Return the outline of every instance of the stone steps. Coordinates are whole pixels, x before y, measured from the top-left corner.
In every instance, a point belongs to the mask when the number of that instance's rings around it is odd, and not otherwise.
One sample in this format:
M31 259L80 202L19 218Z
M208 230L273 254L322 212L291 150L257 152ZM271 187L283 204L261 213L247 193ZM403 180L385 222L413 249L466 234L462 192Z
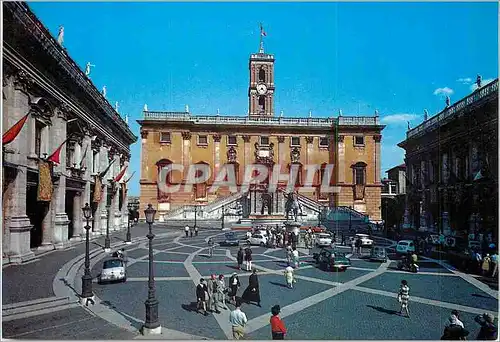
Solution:
M52 312L71 308L80 306L76 303L70 302L69 297L49 297L40 299L10 304L3 305L2 310L2 320L7 321L24 318L40 315Z

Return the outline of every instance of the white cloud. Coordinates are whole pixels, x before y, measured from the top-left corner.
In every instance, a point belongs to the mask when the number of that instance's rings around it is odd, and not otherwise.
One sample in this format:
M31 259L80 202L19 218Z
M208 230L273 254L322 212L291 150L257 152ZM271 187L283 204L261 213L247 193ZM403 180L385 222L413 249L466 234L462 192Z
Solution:
M482 87L488 84L494 80L495 79L483 79L481 82L481 87ZM475 91L478 88L476 83L475 83L471 85L470 88L471 91Z
M457 79L457 82L459 82L463 84L470 84L472 82L472 78L466 77L468 78L461 78Z
M453 89L446 87L442 88L437 88L434 92L433 94L436 95L448 95L448 96L454 93Z
M394 115L389 115L382 117L381 121L384 123L391 124L406 124L408 121L412 121L418 118L418 115L414 114L392 114Z

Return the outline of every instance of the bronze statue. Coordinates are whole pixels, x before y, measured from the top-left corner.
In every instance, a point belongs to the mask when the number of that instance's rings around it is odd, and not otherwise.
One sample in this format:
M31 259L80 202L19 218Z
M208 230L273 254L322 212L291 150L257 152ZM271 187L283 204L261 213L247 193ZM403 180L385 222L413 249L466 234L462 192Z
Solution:
M298 211L302 216L302 208L298 200L298 196L296 192L292 192L288 193L284 192L284 196L286 200L285 209L286 214L286 218L288 221L290 212L292 212L294 216L294 220L297 221Z

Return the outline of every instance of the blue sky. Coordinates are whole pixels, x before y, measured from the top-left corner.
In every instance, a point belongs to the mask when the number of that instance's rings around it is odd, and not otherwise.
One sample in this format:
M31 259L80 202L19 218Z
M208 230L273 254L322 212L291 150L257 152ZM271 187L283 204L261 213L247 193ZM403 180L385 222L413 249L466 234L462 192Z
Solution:
M336 116L341 108L344 115L372 115L377 108L387 128L383 131L382 150L382 172L403 162L404 152L395 145L404 139L408 119L413 127L422 121L424 108L432 115L445 108L444 94L449 94L453 103L471 92L472 83L478 73L485 79L495 79L498 74L498 3L187 3L69 3L31 2L30 7L56 37L59 24L65 27L65 45L70 55L83 68L88 61L96 65L90 77L99 90L106 84L109 103L119 101L121 114L128 113L132 131L139 136L139 125L134 121L141 118L144 104L151 110L183 111L187 103L194 114L215 114L219 108L221 115L246 115L248 107L247 91L249 54L258 51L260 21L266 30L265 49L276 56L275 81L276 85L275 112L284 111L285 116L308 116L310 109L314 116ZM130 184L130 195L139 195L140 139L132 148L131 168L137 172Z

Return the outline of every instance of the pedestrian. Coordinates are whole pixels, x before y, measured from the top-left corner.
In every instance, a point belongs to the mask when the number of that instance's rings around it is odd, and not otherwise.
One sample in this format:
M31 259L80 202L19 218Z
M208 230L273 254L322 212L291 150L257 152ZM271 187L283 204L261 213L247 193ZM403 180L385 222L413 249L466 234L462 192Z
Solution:
M238 270L241 270L241 265L243 264L244 254L243 249L244 248L240 247L237 253L237 260L238 266Z
M286 247L286 254L287 264L290 265L292 260L292 248L290 244L289 243Z
M361 239L359 238L357 238L355 243L356 249L357 254L361 255L362 250L361 245Z
M244 257L246 265L246 271L251 271L252 267L252 252L251 248L247 247L245 250L245 255Z
M257 307L261 307L260 301L261 303L258 278L256 269L253 269L253 273L250 275L249 280L249 284L242 295L242 299L246 302L248 303L253 302L257 303Z
M351 254L355 254L356 243L356 239L354 238L352 238L351 243Z
M199 283L196 288L197 304L197 312L199 312L200 308L202 308L204 312L205 317L206 316L208 315L207 310L207 302L209 297L207 284L203 278L201 278Z
M498 329L494 322L494 315L487 313L477 316L475 320L481 327L480 331L477 337L477 340L496 340L498 333Z
M482 255L481 254L479 251L476 251L476 256L475 254L476 259L477 269L478 270L477 273L481 274Z
M212 312L221 313L218 309L218 282L215 274L212 274L210 278L207 283L208 293L209 293L208 310Z
M228 308L226 302L226 294L228 293L228 289L225 282L224 275L220 274L218 278L218 285L217 289L218 293L218 302L221 303L222 303L224 310L227 310Z
M190 237L192 238L194 234L194 228L190 229Z
M278 315L279 315L280 311L280 305L276 305L271 308L272 317L271 315L270 322L272 335L272 339L275 340L284 340L284 337L287 331L283 321L281 319Z
M215 244L212 238L209 238L208 242L209 250L209 257L212 257L213 256L213 252L215 247Z
M197 226L194 228L195 234L195 236L199 236L198 235L199 230Z
M230 278L229 281L230 292L229 293L230 300L232 300L236 305L236 296L238 288L241 286L238 276L236 272L234 272Z
M493 269L492 272L491 277L493 278L495 277L498 270L498 253L495 251L493 255L491 257L491 264Z
M247 239L250 239L252 235L253 234L249 231L247 231L246 236Z
M445 328L441 340L465 340L467 335L469 334L469 331L465 330L463 322L460 321L459 317L459 313L457 310L453 310L449 318L447 323L445 324Z
M398 300L401 305L399 315L402 315L404 309L406 313L406 315L408 318L410 317L409 312L408 306L409 298L409 291L410 289L406 280L402 280L398 295Z
M297 249L295 248L293 248L292 255L295 269L296 268L298 268L300 263L299 258L299 253Z
M190 229L188 225L186 225L184 229L185 233L185 236L187 239Z
M292 289L293 287L293 283L295 283L294 273L294 269L290 266L287 266L285 269L284 274L285 278L288 288Z
M243 339L245 332L245 326L248 320L244 312L241 311L241 301L237 300L239 301L236 301L236 306L235 310L231 311L231 312L229 316L229 322L230 322L232 326L233 338L237 340L242 339Z
M481 267L483 276L487 276L490 270L490 265L491 259L489 254L485 254L487 255L483 258L482 265Z

